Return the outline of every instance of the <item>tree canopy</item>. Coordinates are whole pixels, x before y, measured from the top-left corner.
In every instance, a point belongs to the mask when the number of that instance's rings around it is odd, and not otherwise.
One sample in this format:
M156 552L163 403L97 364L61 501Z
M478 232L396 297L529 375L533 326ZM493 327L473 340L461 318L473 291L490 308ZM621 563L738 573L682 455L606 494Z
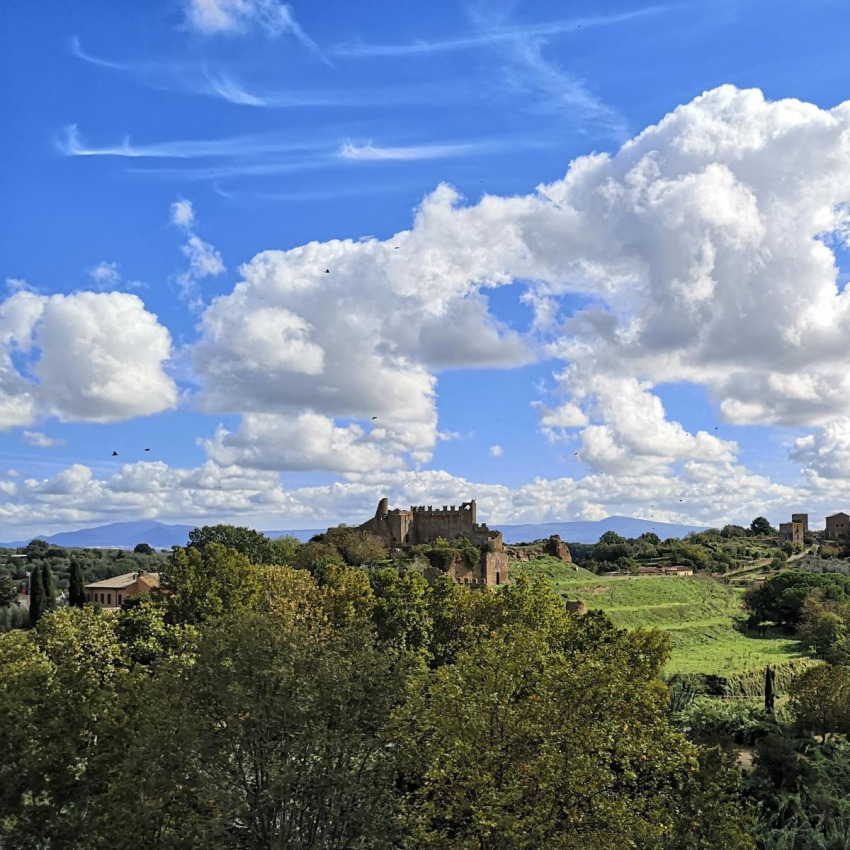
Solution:
M212 526L205 526L194 529L189 533L188 548L203 549L209 544L213 543L233 549L245 556L254 564L269 564L274 562L273 551L270 540L261 533L249 528L223 524Z
M750 525L750 530L753 535L760 536L775 534L776 530L771 525L769 521L763 516L754 518Z
M163 593L129 601L119 612L69 608L44 613L34 630L0 635L0 727L8 731L0 767L0 844L5 847L134 847L337 850L430 850L642 847L651 850L750 849L749 820L737 792L737 772L720 753L690 742L669 723L667 686L658 679L671 643L660 631L619 631L601 613L572 618L545 581L522 578L498 591L474 591L442 577L430 586L419 573L380 568L368 572L331 560L314 573L286 566L255 564L243 553L208 538L202 546L177 549L162 570Z

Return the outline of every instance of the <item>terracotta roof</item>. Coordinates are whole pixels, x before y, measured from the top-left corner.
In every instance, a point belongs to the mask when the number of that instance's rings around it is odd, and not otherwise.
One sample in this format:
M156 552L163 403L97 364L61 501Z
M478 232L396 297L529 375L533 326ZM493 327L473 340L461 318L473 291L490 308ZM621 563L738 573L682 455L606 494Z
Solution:
M153 586L158 586L159 582L159 577L158 573L144 573L140 574L132 572L100 581L91 583L86 585L84 589L121 589L135 583L138 578L140 578Z

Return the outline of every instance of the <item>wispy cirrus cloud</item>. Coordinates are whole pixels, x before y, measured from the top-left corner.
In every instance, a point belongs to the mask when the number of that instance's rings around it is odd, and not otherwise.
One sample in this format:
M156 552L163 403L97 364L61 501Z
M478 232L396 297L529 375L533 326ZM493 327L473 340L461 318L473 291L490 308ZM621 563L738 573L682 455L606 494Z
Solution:
M380 107L408 106L412 103L431 103L443 105L450 99L455 101L463 95L462 87L455 85L448 93L443 85L432 85L372 87L367 89L269 90L246 86L233 71L199 63L163 60L151 61L120 61L96 54L83 48L78 37L74 36L68 42L69 51L74 57L95 67L125 75L139 84L157 90L220 99L237 106L272 109Z
M206 72L205 76L213 92L223 99L233 104L258 107L265 107L271 105L268 99L248 92L237 82L225 72L220 71L215 73Z
M331 52L336 55L354 57L411 56L479 49L512 42L518 39L545 38L577 32L578 30L629 22L633 20L663 13L681 8L681 4L651 6L618 14L580 17L520 26L506 26L473 33L467 36L434 40L415 40L411 42L394 44L347 42L337 45Z
M318 45L305 31L295 18L291 6L276 0L183 0L186 25L191 29L203 35L240 35L252 31L259 31L272 38L290 35L327 64L331 64Z
M486 4L471 5L468 10L474 32L463 36L432 40L417 40L400 44L344 43L333 49L336 55L350 57L412 57L471 50L489 50L497 53L501 59L503 79L509 91L521 93L527 100L526 107L563 113L568 110L609 136L622 137L626 132L625 122L621 115L593 92L591 87L581 76L563 68L544 55L544 48L551 39L595 28L619 25L671 12L682 7L682 4L654 5L615 14L578 17L522 25L511 18L512 5L489 0Z
M76 125L68 125L56 141L56 148L63 156L103 156L137 158L192 159L228 157L256 156L311 151L317 148L316 143L299 143L287 142L272 136L239 136L208 140L175 140L146 144L134 144L128 135L118 144L99 146L90 145L85 142Z
M149 87L159 90L182 92L219 98L238 105L259 106L269 106L266 98L250 93L227 72L212 70L203 65L183 62L133 62L119 61L97 55L84 49L78 37L73 35L68 43L69 50L74 57L93 66L128 75Z
M120 71L141 70L144 66L139 65L135 66L110 60L102 57L96 56L84 50L78 37L75 35L68 40L68 47L72 55L79 59L95 66Z
M449 158L468 155L480 152L488 146L486 142L414 145L410 146L382 147L368 143L359 145L349 141L344 143L338 153L343 159L358 161L406 161Z
M543 54L551 36L581 28L618 24L666 11L673 7L647 7L623 14L519 27L512 17L513 4L489 0L486 4L473 4L468 10L470 19L481 37L499 36L491 45L501 59L502 80L510 92L521 95L523 108L578 119L586 126L594 127L604 135L622 139L626 134L626 122L620 113L602 100L582 77L564 68Z
M21 439L26 443L37 448L48 448L65 445L68 442L64 439L50 437L42 432L27 430L22 431Z
M266 176L300 171L334 168L347 163L368 162L407 162L466 157L487 153L493 153L536 145L533 141L525 139L485 139L402 145L379 145L371 142L359 143L348 140L341 143L335 140L291 141L270 135L238 136L207 140L172 140L142 144L134 143L128 136L116 144L98 146L86 142L75 125L68 125L54 142L57 152L66 157L111 157L115 158L188 161L186 166L157 168L148 166L137 170L143 173L181 176L187 179L214 180L238 176ZM202 169L188 163L196 160L206 161ZM212 166L206 160L220 160Z

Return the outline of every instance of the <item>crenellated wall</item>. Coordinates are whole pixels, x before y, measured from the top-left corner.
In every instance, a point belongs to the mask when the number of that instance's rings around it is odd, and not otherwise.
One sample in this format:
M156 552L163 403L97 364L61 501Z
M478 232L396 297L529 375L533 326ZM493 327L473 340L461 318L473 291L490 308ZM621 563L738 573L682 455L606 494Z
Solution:
M455 506L443 505L442 509L431 506L411 506L410 510L389 509L388 499L384 498L380 502L374 517L359 527L363 531L367 531L381 537L391 546L398 547L434 543L439 537L449 541L459 537L465 537L477 546L488 546L498 552L502 549L502 533L490 530L486 525L477 523L476 504L474 500Z

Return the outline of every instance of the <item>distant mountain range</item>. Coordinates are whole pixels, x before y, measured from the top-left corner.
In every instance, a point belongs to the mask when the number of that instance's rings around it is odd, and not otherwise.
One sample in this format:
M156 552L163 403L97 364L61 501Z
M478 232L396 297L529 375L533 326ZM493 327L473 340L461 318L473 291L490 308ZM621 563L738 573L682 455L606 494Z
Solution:
M625 538L635 538L646 532L654 532L663 540L669 538L683 538L689 533L705 530L706 526L675 524L621 516L612 516L596 521L571 521L531 524L507 525L492 525L503 532L504 543L528 542L558 534L564 542L595 543L607 531L613 531Z
M612 530L624 537L637 537L646 532L654 531L662 539L673 537L680 538L691 532L705 530L703 526L682 525L618 516L614 516L596 521L579 521L510 525L492 524L492 528L502 530L505 543L515 543L545 538L557 533L565 542L595 543L604 532ZM79 530L38 537L54 545L66 547L131 549L141 541L158 549L168 549L175 545L185 545L190 531L196 526L188 525L169 525L150 520L131 522L120 522ZM270 538L291 534L303 542L326 528L269 531L263 532ZM25 546L30 539L0 543L0 547L13 548Z
M196 526L184 525L169 525L150 520L128 522L120 522L69 532L62 532L52 535L38 535L36 537L56 546L90 548L114 548L131 549L143 541L155 548L169 548L173 545L184 545L187 541L189 532ZM33 537L26 540L0 543L1 547L10 548L25 546Z

